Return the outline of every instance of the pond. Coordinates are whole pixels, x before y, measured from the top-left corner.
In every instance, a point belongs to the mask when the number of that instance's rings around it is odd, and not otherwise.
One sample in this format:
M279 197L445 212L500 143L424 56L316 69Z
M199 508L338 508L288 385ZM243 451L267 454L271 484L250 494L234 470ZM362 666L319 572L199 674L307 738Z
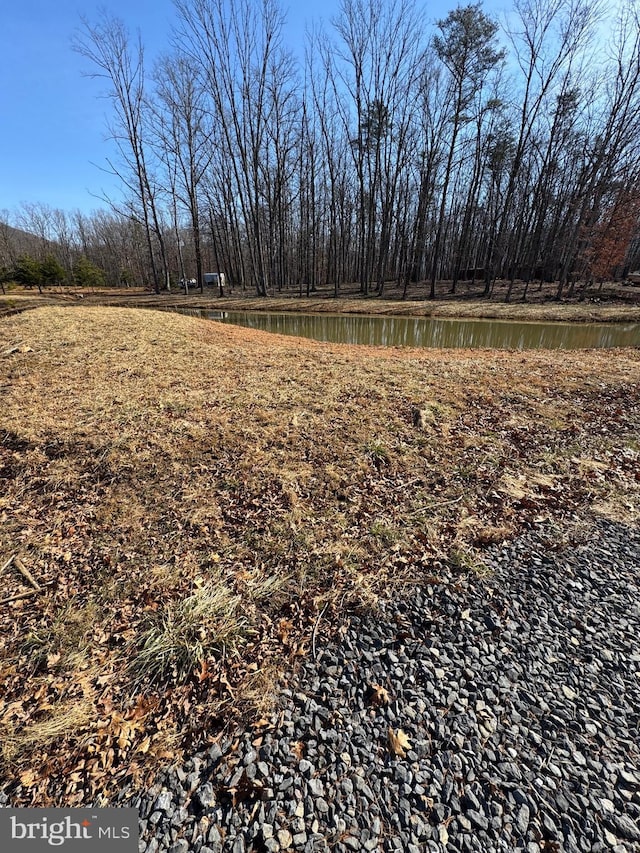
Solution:
M533 322L368 315L350 315L225 311L202 311L196 312L205 318L275 333L311 338L321 341L388 346L447 348L552 349L572 349L640 346L640 324L601 323L593 324L546 322Z

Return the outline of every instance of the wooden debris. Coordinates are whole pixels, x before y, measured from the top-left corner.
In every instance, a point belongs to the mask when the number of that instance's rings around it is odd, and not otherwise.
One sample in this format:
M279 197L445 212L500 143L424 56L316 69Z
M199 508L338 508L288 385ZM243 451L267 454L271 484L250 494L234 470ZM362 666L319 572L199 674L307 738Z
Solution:
M8 597L0 600L0 605L2 605L28 598L43 592L47 588L54 585L56 581L51 581L43 586L17 594Z
M33 352L32 348L23 342L19 342L19 343L13 346L2 352L2 357L7 357L17 352L25 353L29 352Z
M0 575L9 567L14 560L16 555L12 555L0 568Z
M327 602L318 616L315 622L314 627L312 633L312 651L313 659L317 661L316 646L316 640L318 628L321 620L324 614L327 609L329 602Z
M15 566L33 587L35 591L39 591L41 588L29 571L24 565L21 559L16 556L13 560Z

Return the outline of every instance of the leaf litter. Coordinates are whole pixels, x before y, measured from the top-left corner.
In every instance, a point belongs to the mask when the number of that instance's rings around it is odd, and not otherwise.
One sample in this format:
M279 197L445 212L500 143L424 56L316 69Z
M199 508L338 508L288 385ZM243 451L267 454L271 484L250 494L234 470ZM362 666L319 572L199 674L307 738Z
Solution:
M239 718L262 733L270 726L279 676L341 628L351 609L374 609L380 596L401 596L409 583L440 583L444 564L460 573L483 573L482 549L534 526L550 531L550 545L580 534L582 517L594 509L613 518L638 523L639 352L633 350L560 352L424 351L322 344L153 311L83 306L39 309L1 320L0 351L20 341L22 347L0 362L4 398L0 424L0 785L18 805L76 805L112 795L128 780L147 782L159 766L217 738ZM400 731L388 733L391 752L408 749ZM372 703L389 701L384 686L372 685Z

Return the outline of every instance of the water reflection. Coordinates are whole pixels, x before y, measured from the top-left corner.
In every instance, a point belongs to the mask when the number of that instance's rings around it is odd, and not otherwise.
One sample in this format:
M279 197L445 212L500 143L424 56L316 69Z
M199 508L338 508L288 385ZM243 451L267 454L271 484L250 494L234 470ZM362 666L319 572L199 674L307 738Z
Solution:
M640 324L581 324L477 320L413 317L253 312L235 312L201 311L207 318L275 333L311 338L322 341L369 345L442 348L568 349L640 346Z

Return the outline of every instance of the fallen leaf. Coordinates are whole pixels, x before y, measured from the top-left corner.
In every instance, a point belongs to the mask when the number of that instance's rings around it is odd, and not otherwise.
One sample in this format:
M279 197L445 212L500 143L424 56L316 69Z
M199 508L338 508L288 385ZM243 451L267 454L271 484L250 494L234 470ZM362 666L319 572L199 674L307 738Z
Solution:
M395 755L401 757L405 755L406 750L410 749L411 745L406 735L403 730L399 729L396 731L389 727L388 735L391 752Z
M293 622L288 619L282 618L278 624L278 637L282 643L286 645L289 639L290 632L293 628Z
M198 680L201 683L210 677L208 665L206 659L200 660L200 669L197 674Z
M20 774L20 783L26 787L31 787L37 780L37 774L33 770L29 769Z
M301 741L297 741L290 745L291 752L293 753L298 760L302 759L304 755L304 743Z
M387 690L379 684L372 684L370 687L370 693L369 697L372 704L376 706L387 704L390 702L390 696Z

